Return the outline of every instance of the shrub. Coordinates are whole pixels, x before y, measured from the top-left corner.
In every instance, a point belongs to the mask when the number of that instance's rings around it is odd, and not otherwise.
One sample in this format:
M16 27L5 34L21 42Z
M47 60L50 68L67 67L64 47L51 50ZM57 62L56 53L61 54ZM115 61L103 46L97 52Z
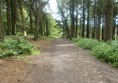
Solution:
M0 43L0 57L9 57L14 55L25 54L31 54L32 50L33 50L34 46L29 43L25 38L21 37L12 37L8 38L9 37L6 38L2 41Z
M107 59L108 57L107 56L109 53L111 49L110 45L109 45L106 43L100 43L100 44L95 46L92 50L93 54L96 56L101 59Z
M98 58L103 60L108 63L109 63L115 67L118 67L118 40L117 40L110 42L99 42L96 40L84 38L85 39L80 38L77 38L73 39L73 42L77 45L84 48L92 50L93 55L94 55Z
M83 48L87 49L92 50L92 48L98 44L100 43L96 40L84 38L85 39L80 38L78 39L74 39L74 42L77 42L75 43Z
M118 47L118 41L114 41L110 42L111 48L112 53L113 52L117 51Z

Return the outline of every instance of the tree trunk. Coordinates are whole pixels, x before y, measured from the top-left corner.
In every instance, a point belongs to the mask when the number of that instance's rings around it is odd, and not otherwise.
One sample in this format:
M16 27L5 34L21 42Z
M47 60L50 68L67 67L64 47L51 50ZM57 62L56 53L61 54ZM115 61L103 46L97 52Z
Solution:
M76 10L77 15L76 16L76 21L75 19L76 23L75 32L75 38L77 38L78 34L78 12Z
M105 26L103 25L104 21L103 22L104 17L103 15L102 19L103 17L102 22L102 40L105 40L104 34L105 30Z
M71 37L75 37L75 18L74 14L75 10L75 2L72 0L70 0L70 12L71 24Z
M7 13L7 29L6 34L9 35L10 35L11 28L10 15L10 0L6 0L6 4L7 8L6 7Z
M30 23L30 31L28 32L33 33L33 26L32 22L33 24L32 13L32 0L28 0L30 1L29 11Z
M83 0L83 22L82 33L82 37L85 37L85 2L87 1Z
M62 10L58 0L56 0L57 2L58 7L61 13L63 20L64 18L64 23L63 21L66 31L66 36L71 40L72 40L70 32L67 21L67 19L64 14L63 10Z
M116 26L115 20L113 20L113 28L112 35L112 39L115 40L115 36Z
M2 4L0 0L0 40L4 39L3 38L3 32L2 21L1 8L1 4Z
M42 35L43 35L43 30L42 23L39 22L39 34Z
M113 0L106 0L106 4L107 2L106 7L106 19L105 17L106 25L106 41L108 41L112 40L112 36L113 24Z
M101 14L102 9L101 11L102 7L101 2L102 4L101 0L98 1L97 16L98 24L97 23L96 36L97 40L101 41L99 40L101 39L100 36L101 24L101 18L102 12Z
M35 12L35 22L34 35L34 40L37 40L38 36L38 32L39 24L39 10L37 9L36 8L37 12Z
M25 26L25 22L23 10L23 0L18 0L19 4L19 7L21 16L22 24L22 28L23 36L27 36L26 27Z
M12 28L11 34L14 35L16 35L16 0L11 0L11 16Z
M78 10L79 6L78 8L78 3L76 3L76 11L75 24L75 38L77 38L78 34L78 18L79 12Z
M96 31L96 24L97 26L96 21L96 0L94 0L95 5L94 8L93 17L94 15L94 26L92 30L92 38L95 39Z
M89 28L90 26L89 25L90 13L90 0L87 0L87 31L86 36L88 39L90 34L88 33L90 33Z
M46 32L46 36L49 36L49 30L48 19L45 13L45 22Z

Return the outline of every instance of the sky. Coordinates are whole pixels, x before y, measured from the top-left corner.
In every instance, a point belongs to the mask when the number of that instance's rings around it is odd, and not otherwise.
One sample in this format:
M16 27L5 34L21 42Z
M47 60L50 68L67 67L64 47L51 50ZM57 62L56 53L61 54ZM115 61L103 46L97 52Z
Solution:
M50 7L54 13L57 13L57 5L56 0L49 0L49 3Z
M54 18L58 18L58 13L57 15L58 9L57 8L57 4L56 0L49 0L49 5L46 6L46 9L49 9L47 11L51 13Z

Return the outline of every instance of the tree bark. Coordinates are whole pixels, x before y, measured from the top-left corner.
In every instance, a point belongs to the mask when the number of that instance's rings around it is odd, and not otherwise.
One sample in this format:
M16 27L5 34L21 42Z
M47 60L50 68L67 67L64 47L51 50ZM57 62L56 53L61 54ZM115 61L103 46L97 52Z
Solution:
M86 36L88 39L90 34L88 33L90 33L89 28L90 26L89 25L90 13L90 0L87 0L87 29Z
M70 1L70 12L71 24L71 37L75 37L75 18L74 14L75 10L75 1L71 0Z
M83 0L83 22L82 33L82 37L85 37L85 2L87 1Z
M96 0L94 0L94 10L93 14L94 18L94 26L92 30L92 38L95 39L96 33L96 24L97 26L96 19Z
M112 36L113 24L113 0L106 0L106 20L105 18L106 24L106 41L111 41L112 40Z
M37 40L38 36L38 32L39 24L39 9L37 7L35 14L35 22L34 35L34 40Z
M11 16L12 28L11 34L14 35L16 35L16 0L11 0Z
M101 14L102 10L101 11L102 7L102 4L101 6L102 1L100 0L98 0L98 4L97 13L97 18L98 22L96 32L96 36L97 40L99 40L100 42L101 38L100 39L101 32L100 34L101 28L101 19L102 15L101 17L102 13Z
M19 4L19 7L21 16L22 24L22 28L23 36L25 36L26 38L27 34L25 24L25 22L23 10L23 0L18 0Z
M29 8L29 12L30 22L30 31L28 32L33 33L33 25L32 12L32 0L29 0L30 4Z
M2 21L1 8L1 4L2 4L0 0L0 40L4 39L3 38L3 32Z
M6 0L6 4L7 8L6 7L7 13L7 29L6 34L9 35L10 35L11 28L11 24L10 20L11 22L10 17L10 12L11 14L10 9L10 0Z

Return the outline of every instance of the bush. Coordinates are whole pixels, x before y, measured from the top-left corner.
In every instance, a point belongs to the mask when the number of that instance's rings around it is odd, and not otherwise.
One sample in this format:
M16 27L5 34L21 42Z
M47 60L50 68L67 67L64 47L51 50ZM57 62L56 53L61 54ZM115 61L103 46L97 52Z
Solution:
M5 57L9 57L14 55L25 54L31 54L32 51L34 46L29 43L25 38L21 37L12 37L8 38L9 37L6 38L2 41L0 43L0 56L1 58Z
M109 53L111 49L110 45L109 45L106 43L100 43L100 44L95 46L92 50L93 54L96 56L101 59L107 59L108 57L107 56Z
M77 45L84 48L92 50L93 55L94 55L98 58L103 60L108 63L109 63L115 67L118 67L118 41L116 40L117 41L107 42L98 42L97 40L89 39L83 38L85 39L79 38L78 39L76 38L72 40L74 41L73 42Z
M78 45L83 48L87 49L92 50L93 47L99 44L100 43L96 40L84 38L84 39L81 38L77 39L77 38L72 41L76 42L76 45Z
M112 53L113 52L117 51L118 47L118 41L114 41L110 42L111 48Z

